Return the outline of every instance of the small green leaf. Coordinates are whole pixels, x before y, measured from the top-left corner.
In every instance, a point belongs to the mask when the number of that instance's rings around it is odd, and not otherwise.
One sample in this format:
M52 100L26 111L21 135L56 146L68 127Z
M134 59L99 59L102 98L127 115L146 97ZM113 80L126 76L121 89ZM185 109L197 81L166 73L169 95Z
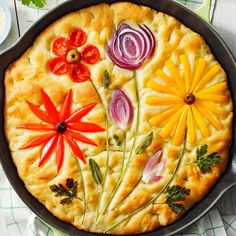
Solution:
M105 89L109 87L110 81L109 75L107 70L105 70L103 76L103 85Z
M73 200L77 198L77 199L81 200L81 199L77 197L77 194L78 182L71 178L67 178L66 181L65 187L61 184L56 185L56 184L50 186L50 190L55 193L55 197L59 197L63 196L67 197L63 199L60 201L60 204L64 205L67 204L67 205L71 203Z
M117 146L121 146L121 142L119 138L115 133L113 136L113 137L117 145Z
M183 213L184 209L185 210L183 206L183 205L175 203L171 204L168 205L174 213L179 214Z
M27 6L31 3L35 5L35 6L39 8L43 8L45 6L46 2L46 0L22 0L22 4Z
M152 132L147 136L146 137L141 145L139 145L136 149L136 154L139 154L148 148L152 142L153 138L153 132Z
M207 153L208 147L207 145L203 145L199 148L197 148L196 155L197 156L196 163L200 171L204 174L208 173L212 173L212 166L213 166L220 163L222 159L221 158L216 152L214 152L206 156L204 155Z
M181 214L184 210L184 209L183 205L175 202L184 201L186 197L190 195L190 189L185 188L178 185L174 185L172 186L168 186L166 191L167 197L166 202L165 202L171 209L171 210L177 214Z
M91 170L93 178L96 184L100 185L102 182L102 174L100 168L96 162L96 161L90 158L89 161L90 170Z

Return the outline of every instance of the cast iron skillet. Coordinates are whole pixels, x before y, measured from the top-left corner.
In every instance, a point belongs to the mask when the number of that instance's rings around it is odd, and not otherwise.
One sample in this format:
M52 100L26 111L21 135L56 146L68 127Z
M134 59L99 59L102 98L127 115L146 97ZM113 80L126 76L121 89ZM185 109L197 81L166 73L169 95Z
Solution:
M40 20L11 48L7 50L0 55L0 78L2 78L0 85L0 147L1 163L6 174L10 182L15 190L27 206L36 214L47 223L71 236L84 235L94 235L94 234L82 231L71 225L61 221L54 216L35 198L27 191L23 183L18 176L16 168L12 160L4 132L4 72L7 67L24 53L26 49L30 47L37 35L53 22L67 13L83 8L103 2L110 4L116 2L111 0L69 0L52 11ZM222 40L210 25L206 23L190 11L180 5L169 0L130 0L130 2L147 6L174 16L186 25L203 36L208 44L211 48L213 53L228 74L230 89L235 103L236 99L236 64L232 55ZM148 236L167 236L175 234L189 226L208 212L226 191L236 184L236 154L234 150L236 146L236 141L233 141L228 167L225 173L215 186L203 200L197 204L190 210L178 221L170 225L145 234ZM236 131L234 122L234 135Z

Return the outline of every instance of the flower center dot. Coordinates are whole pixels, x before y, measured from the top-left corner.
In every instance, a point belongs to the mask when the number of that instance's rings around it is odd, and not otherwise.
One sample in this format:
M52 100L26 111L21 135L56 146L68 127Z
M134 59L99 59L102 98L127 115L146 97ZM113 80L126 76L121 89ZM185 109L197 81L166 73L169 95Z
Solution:
M184 101L187 105L191 105L195 102L195 98L194 94L190 93L187 93L184 97Z
M67 129L67 124L64 122L57 122L56 127L56 131L59 133L64 133Z

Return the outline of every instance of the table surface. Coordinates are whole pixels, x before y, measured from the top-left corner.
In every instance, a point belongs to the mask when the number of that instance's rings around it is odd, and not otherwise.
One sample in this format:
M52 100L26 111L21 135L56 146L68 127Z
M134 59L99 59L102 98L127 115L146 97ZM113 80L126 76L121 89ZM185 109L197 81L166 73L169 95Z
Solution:
M221 36L224 40L236 58L236 0L216 0L216 5L212 23L216 30ZM10 6L12 10L13 22L13 26L10 34L8 38L0 47L0 52L15 43L15 42L19 37L28 27L27 25L21 25L21 23L17 21L17 18L24 17L24 12L21 11L21 3L17 0L1 0L7 2ZM236 187L226 193L222 198L217 204L218 209L222 215L227 215L236 214ZM55 1L60 3L60 0L49 0L49 2ZM31 23L29 19L29 25Z

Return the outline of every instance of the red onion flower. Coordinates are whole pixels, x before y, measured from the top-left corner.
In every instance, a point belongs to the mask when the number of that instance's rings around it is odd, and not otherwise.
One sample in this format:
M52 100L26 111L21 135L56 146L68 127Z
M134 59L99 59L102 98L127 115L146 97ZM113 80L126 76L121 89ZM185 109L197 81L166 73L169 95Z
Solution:
M133 108L129 99L125 93L121 90L119 89L117 89L113 92L110 104L110 112L113 119L119 126L121 129L125 130L133 118Z
M161 180L164 177L160 175L162 171L165 166L166 162L164 161L160 162L160 158L162 154L162 150L159 150L157 153L152 156L146 165L143 172L143 176L142 179L144 183L149 183Z
M129 69L137 69L147 60L153 55L155 48L155 40L153 35L149 28L145 25L139 25L139 29L134 29L124 22L112 35L111 39L107 45L107 51L108 55L114 64L122 68Z

